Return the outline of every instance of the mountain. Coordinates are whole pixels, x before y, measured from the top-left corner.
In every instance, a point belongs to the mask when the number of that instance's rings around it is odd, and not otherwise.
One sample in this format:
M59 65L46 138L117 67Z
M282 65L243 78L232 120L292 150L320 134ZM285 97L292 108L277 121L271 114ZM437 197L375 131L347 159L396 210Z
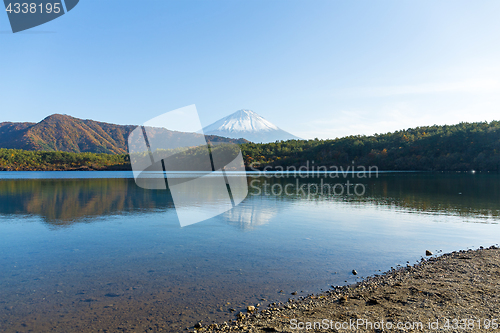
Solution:
M207 135L214 135L231 138L243 138L250 141L258 143L265 143L283 140L301 139L279 128L256 113L250 110L240 110L209 125L202 130Z
M77 152L89 152L119 154L126 152L126 144L128 135L136 126L126 126L111 124L89 120L84 120L65 115L55 114L47 117L38 123L0 123L0 148L8 148L30 150L56 151Z
M116 154L127 154L127 139L131 131L135 129L136 125L120 125L76 118L67 115L55 114L47 117L38 123L18 123L6 122L0 123L0 148L21 149L25 150L42 151L85 152ZM184 133L158 128L153 132L165 139L173 138L182 139ZM246 140L231 140L210 135L205 138L210 142L223 142L246 143Z

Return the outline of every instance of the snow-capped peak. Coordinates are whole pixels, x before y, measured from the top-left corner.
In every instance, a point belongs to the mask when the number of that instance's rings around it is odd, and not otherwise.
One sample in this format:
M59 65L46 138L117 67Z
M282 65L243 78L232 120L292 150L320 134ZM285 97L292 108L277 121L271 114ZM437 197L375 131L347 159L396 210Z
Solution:
M240 110L204 128L205 133L216 131L243 132L271 131L275 130L279 130L279 128L256 113L250 110Z
M273 142L281 140L301 139L287 132L282 130L256 113L250 110L240 110L204 128L202 132L206 135L215 135L230 138L242 138L254 142Z

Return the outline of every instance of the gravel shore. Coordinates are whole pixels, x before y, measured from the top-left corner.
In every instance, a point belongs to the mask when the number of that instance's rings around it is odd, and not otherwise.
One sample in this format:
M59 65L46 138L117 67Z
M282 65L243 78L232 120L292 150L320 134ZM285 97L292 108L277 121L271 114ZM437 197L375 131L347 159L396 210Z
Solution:
M336 287L322 294L291 299L286 303L274 303L263 309L258 304L250 305L247 313L238 313L234 321L206 326L201 323L190 331L206 332L350 332L500 332L500 248L492 246L486 249L460 251L426 259L415 265L389 271L379 276L370 277L352 286Z

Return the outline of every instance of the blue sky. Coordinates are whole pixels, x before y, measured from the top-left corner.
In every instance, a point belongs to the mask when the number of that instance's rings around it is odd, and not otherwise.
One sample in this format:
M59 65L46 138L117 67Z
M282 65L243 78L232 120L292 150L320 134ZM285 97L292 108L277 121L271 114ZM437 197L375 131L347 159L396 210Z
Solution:
M452 124L464 121L500 120L500 1L381 1L209 0L142 0L82 0L75 9L58 19L25 32L11 34L6 13L0 16L0 121L39 121L50 114L57 113L121 124L140 124L162 113L195 103L204 126L242 108L253 110L285 130L304 138L333 138L353 134L374 134L422 125Z

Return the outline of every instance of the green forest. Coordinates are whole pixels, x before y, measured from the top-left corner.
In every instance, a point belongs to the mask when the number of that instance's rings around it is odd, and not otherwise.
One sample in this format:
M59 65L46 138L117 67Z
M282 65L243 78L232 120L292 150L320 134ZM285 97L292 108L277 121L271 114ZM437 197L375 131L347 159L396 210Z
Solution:
M314 140L302 141L294 140L265 144L258 144L250 143L242 145L242 149L247 167L253 163L261 168L266 166L275 167L298 166L305 165L309 160L309 167L314 162L315 166L341 166L345 167L354 164L360 166L376 166L381 170L455 171L499 171L500 165L500 121L493 122L463 123L455 125L417 127L385 134L377 134L370 136L352 136L331 140Z
M247 168L262 169L266 167L275 169L305 166L345 167L354 165L359 166L377 166L379 170L455 171L500 171L500 121L493 122L465 123L449 126L432 126L420 127L383 134L377 134L370 136L351 136L330 140L297 140L281 141L267 144L245 143L240 145ZM0 149L0 170L130 170L129 157L125 154L117 155L107 154L50 152Z
M111 154L89 153L48 152L42 151L32 151L13 149L2 149L0 151L0 171L49 171L72 170L130 170L130 165L128 155L124 154L117 155Z

